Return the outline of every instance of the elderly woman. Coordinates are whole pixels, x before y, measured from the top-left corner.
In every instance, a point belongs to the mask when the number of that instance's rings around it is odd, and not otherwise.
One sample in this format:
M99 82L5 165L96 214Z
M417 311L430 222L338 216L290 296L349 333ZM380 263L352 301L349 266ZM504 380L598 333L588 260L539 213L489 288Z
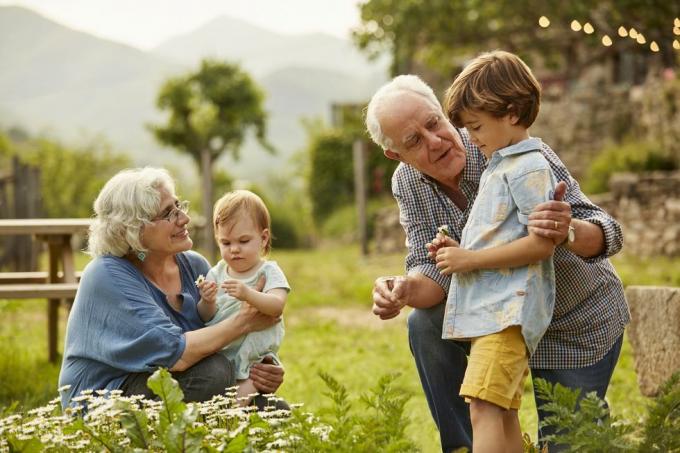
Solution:
M194 281L209 270L209 263L200 255L191 251L192 243L187 227L190 221L187 202L179 201L175 194L174 182L165 169L146 168L121 171L106 183L94 204L96 218L90 229L88 252L94 258L84 270L68 322L63 362L59 379L59 386L71 386L62 392L62 406L67 407L73 398L85 389L121 389L124 395L140 394L153 397L145 382L157 367L167 367L179 383L187 401L204 401L236 384L232 362L217 352L242 335L275 325L277 319L264 315L246 304L236 316L206 328L200 317L199 293ZM273 393L283 381L283 368L263 363L253 366L250 377L261 393ZM256 397L255 401L259 406L264 402Z

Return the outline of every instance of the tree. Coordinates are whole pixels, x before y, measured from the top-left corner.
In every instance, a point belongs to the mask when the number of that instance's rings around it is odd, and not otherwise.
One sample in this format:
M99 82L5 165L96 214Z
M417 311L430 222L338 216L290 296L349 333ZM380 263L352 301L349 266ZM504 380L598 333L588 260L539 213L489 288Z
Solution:
M212 231L213 175L213 163L225 150L238 160L240 153L240 148L248 131L254 131L255 137L265 150L273 153L274 149L266 140L266 114L263 108L263 94L248 74L240 69L238 65L212 60L203 60L198 71L167 80L161 88L157 98L157 105L160 110L169 112L168 121L163 125L151 125L150 128L159 142L187 153L192 157L198 167L202 182L203 214L207 220L204 238L204 247L209 257L214 258L215 249Z
M353 33L355 44L373 56L386 51L392 55L391 75L412 72L433 72L428 79L436 85L448 84L458 72L463 61L476 53L499 48L517 53L529 61L532 56L539 56L546 65L566 71L567 78L577 76L582 69L602 57L624 51L648 57L652 55L649 46L653 39L660 45L660 56L665 66L675 66L676 55L672 46L674 21L680 10L677 3L664 0L603 0L598 2L549 0L497 0L492 2L480 0L369 0L360 5L362 23ZM644 33L647 44L643 46L630 39L619 38L617 31L621 25ZM570 25L574 18L582 24L590 22L596 32L590 35L572 32ZM540 16L547 16L553 24L545 30L537 25ZM614 46L606 47L601 44L601 38L605 34L612 38Z

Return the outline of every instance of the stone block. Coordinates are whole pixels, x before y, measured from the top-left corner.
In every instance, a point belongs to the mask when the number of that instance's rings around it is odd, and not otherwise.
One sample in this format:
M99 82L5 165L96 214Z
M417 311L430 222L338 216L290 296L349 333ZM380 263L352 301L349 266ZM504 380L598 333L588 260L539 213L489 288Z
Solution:
M629 286L626 290L626 296L630 308L632 320L628 330L628 337L632 345L636 372L641 393L647 396L653 396L657 395L661 385L670 378L673 373L680 370L680 288L641 286Z

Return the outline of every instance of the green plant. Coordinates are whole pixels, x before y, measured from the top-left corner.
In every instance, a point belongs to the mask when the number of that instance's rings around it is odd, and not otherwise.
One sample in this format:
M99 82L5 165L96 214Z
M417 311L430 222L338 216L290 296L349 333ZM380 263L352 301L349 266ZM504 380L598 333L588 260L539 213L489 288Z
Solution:
M609 180L612 174L618 172L640 172L656 170L675 170L679 164L658 145L654 143L629 140L621 144L612 144L605 147L591 164L583 184L584 191L588 193L602 193L607 191Z
M403 433L409 421L404 417L404 406L409 396L393 385L396 374L381 378L371 394L362 396L362 400L369 410L357 415L350 413L351 406L346 389L329 375L321 375L330 390L327 394L335 405L327 412L333 415L327 419L303 412L298 408L291 411L274 410L259 412L238 406L234 393L217 396L207 402L185 404L183 392L167 370L159 369L148 380L148 387L159 397L159 401L145 399L141 396L123 397L120 390L85 391L71 401L76 404L62 412L58 405L59 397L27 413L13 414L0 419L0 451L69 451L73 450L121 452L135 451L182 452L217 451L233 452L270 450L298 452L330 452L415 451L415 446Z
M545 440L566 447L567 451L592 453L607 452L680 452L680 371L665 383L658 396L646 405L647 413L642 423L611 415L606 403L593 392L580 399L580 391L568 388L558 384L553 385L541 379L537 380L536 386L539 397L547 402L540 407L551 415L543 419L542 426L553 427L556 433L548 436Z

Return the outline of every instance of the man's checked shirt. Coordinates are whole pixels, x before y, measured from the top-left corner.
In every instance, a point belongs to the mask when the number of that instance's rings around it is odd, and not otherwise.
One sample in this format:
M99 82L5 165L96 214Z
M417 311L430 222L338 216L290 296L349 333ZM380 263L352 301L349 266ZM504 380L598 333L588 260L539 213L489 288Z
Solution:
M578 182L572 178L565 166L549 146L543 144L542 152L558 181L564 181L569 185L564 200L571 205L572 217L600 225L605 235L605 250L602 255L588 259L577 256L564 247L557 247L553 256L556 281L556 299L552 321L530 362L530 367L553 369L586 367L600 360L620 336L630 317L621 281L607 258L619 252L624 241L620 226L613 218L593 203L581 192ZM406 233L408 252L406 266L408 274L420 273L436 281L447 294L451 278L441 274L427 254L425 244L433 240L440 225L448 225L451 236L460 243L462 231L476 196L481 175L487 164L485 156L471 143L466 129L458 129L467 151L467 161L459 186L467 198L467 207L463 212L453 203L432 179L406 164L399 164L392 178L392 190L400 210L400 221Z

